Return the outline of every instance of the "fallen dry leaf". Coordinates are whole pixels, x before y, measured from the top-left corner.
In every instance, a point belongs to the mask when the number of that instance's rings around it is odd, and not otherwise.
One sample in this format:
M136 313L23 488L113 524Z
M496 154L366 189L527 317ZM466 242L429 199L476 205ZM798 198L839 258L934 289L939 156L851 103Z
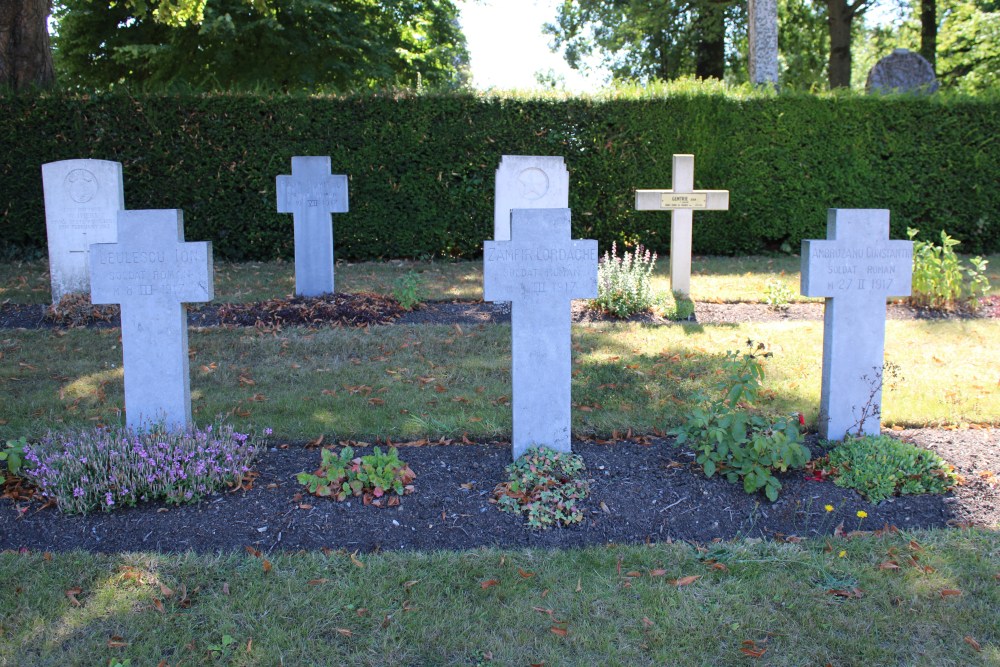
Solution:
M552 626L550 629L551 632L561 637L566 637L568 633L568 629L564 628L561 628L557 626Z
M107 646L110 648L122 648L128 645L121 636L117 635L113 635L107 642Z
M336 630L338 634L340 634L343 636L347 637L351 637L353 636L353 632L351 630L343 628L337 628Z
M941 597L962 596L962 591L955 589L944 589L940 591Z
M701 578L701 575L692 575L673 580L670 580L670 583L679 587L689 585Z
M307 585L313 586L325 584L331 581L327 578L320 578L316 579L308 580Z
M499 585L499 581L495 579L490 579L480 583L481 588L484 590Z
M263 566L263 570L265 573L269 573L272 569L272 565L270 561L265 559L262 564Z
M357 551L350 554L350 559L352 563L356 566L360 568L364 568L365 566L363 562L358 559L356 555Z
M976 652L981 652L981 646L972 636L967 635L963 637L963 641L970 645Z
M65 591L65 594L70 601L72 605L77 607L82 606L80 602L76 596L82 594L82 588L78 587L73 587Z
M666 569L655 569L650 571L649 576L652 577L661 577L666 575L667 571Z
M529 579L535 576L535 573L526 571L520 568L518 568L518 572L521 577L527 579Z

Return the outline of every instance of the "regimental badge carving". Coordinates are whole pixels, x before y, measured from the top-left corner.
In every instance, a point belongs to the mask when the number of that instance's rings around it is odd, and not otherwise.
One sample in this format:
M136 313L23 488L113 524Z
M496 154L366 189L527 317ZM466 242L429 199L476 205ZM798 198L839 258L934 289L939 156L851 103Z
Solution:
M525 200L532 201L540 199L546 194L549 188L549 179L543 170L536 168L529 168L522 171L518 177L518 181L521 195Z
M73 169L65 176L64 185L71 199L78 204L84 204L90 202L97 194L99 186L96 176L88 170L84 169Z

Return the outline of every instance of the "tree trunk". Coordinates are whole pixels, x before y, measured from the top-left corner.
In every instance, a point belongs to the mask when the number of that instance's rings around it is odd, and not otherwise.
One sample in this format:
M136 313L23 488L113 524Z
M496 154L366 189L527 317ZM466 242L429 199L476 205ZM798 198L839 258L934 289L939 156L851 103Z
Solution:
M709 1L700 3L698 15L695 20L694 29L699 38L696 48L696 77L704 79L709 78L723 79L725 71L725 18L726 2Z
M920 20L921 22L921 36L920 53L931 65L936 72L937 21L936 10L936 0L921 0Z
M828 67L828 75L830 88L850 87L852 63L851 54L851 25L856 11L844 0L827 0L828 22L830 37L830 49Z
M33 87L50 87L54 82L54 71L47 27L47 21L51 8L51 0L0 0L0 85L19 90Z

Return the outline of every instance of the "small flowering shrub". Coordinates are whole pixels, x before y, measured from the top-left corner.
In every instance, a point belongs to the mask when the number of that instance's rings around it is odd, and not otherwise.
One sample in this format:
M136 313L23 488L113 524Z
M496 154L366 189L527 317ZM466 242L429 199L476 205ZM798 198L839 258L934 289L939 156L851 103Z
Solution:
M503 511L526 515L529 527L546 528L555 525L568 525L583 521L583 509L579 503L587 497L589 490L587 481L583 478L585 467L581 456L569 453L558 453L546 447L533 447L506 468L510 480L496 486L494 493L498 506Z
M229 424L197 430L170 432L154 427L147 431L133 431L120 427L90 429L73 432L48 433L38 444L31 444L26 447L23 476L40 489L42 495L55 501L60 510L67 513L84 513L97 509L108 511L121 506L133 506L139 502L159 500L177 504L195 501L226 486L238 483L248 471L261 445L259 439L236 431ZM270 429L264 429L264 435L270 435Z
M616 257L617 246L613 241L611 251L605 253L598 266L598 297L591 302L591 307L624 318L652 308L656 302L650 282L650 277L654 269L657 257L655 253L651 253L640 245L633 254L626 251L623 257Z
M743 352L727 351L723 377L717 386L722 396L713 400L703 394L698 397L700 405L692 410L685 423L669 432L679 445L689 441L697 453L696 460L708 478L719 472L732 483L742 480L745 492L752 493L762 489L769 500L776 501L782 485L774 473L804 467L810 455L803 442L798 415L769 420L754 412L751 407L760 395L764 378L763 360L770 356L765 344L747 340L747 350Z
M873 503L877 503L889 497L899 494L945 493L955 484L957 477L952 467L934 453L888 436L881 435L846 439L826 457L813 463L813 468L833 477L835 484L841 487L855 489Z
M323 497L332 497L338 501L343 501L352 496L361 497L364 505L387 506L399 505L399 497L414 492L414 487L411 483L416 476L406 463L400 460L397 448L391 448L384 454L378 446L374 448L373 454L355 458L353 449L348 446L337 452L326 449L322 450L320 468L313 473L302 472L297 475L298 481L307 487L310 493Z
M765 289L765 302L772 310L787 310L789 305L795 294L793 290L783 281L779 279L769 279L766 284Z
M966 303L973 311L979 308L979 300L988 294L990 287L987 271L988 260L978 256L969 259L969 266L963 266L960 259L952 248L960 243L941 229L941 245L916 239L919 229L907 228L907 235L913 242L913 269L910 302L915 305L942 310Z

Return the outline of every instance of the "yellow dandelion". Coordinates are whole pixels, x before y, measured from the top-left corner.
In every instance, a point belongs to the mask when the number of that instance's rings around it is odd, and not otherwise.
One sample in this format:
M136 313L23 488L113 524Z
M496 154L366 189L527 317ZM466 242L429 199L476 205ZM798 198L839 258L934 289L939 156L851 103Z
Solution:
M847 553L846 550L841 550L838 555L839 558L843 558L846 557Z
M831 513L834 509L834 506L829 504L828 504L824 506L825 511L829 513L830 511Z
M860 510L856 513L857 517L862 519L868 517L867 512L863 511L864 510Z

